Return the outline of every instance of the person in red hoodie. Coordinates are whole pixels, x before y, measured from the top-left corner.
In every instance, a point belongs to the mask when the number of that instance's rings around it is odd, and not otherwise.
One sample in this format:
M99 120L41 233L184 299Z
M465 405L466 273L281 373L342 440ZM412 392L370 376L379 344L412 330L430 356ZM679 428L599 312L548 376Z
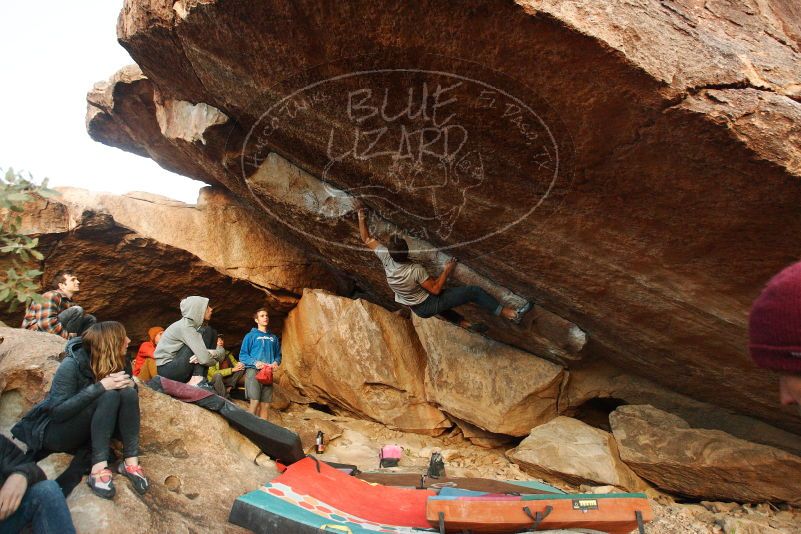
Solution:
M157 375L154 356L155 349L165 329L155 325L148 330L149 341L143 342L140 346L137 354L135 358L132 371L133 375L142 378L144 381ZM139 375L144 372L144 376Z
M801 261L786 268L771 279L753 304L749 317L749 351L755 363L761 367L778 373L779 402L783 405L797 405L801 410Z

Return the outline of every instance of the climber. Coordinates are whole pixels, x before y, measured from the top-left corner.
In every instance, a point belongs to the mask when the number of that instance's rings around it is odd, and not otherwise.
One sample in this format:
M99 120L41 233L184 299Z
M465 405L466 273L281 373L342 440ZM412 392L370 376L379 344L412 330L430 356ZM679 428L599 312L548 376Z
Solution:
M100 497L111 499L115 493L111 470L107 467L111 459L110 444L112 436L118 436L122 442L123 461L116 466L118 473L128 478L136 491L141 494L146 492L149 485L138 462L140 422L139 398L136 385L126 372L125 354L130 341L122 324L111 320L93 325L83 335L68 342L65 348L66 355L53 376L51 388L45 400L34 406L11 430L13 435L28 446L30 456L41 451L70 453L80 458L82 450L91 449L91 469L87 482L92 491ZM66 495L73 488L62 486Z
M243 339L239 354L239 361L245 365L245 385L246 395L250 403L249 412L264 418L266 414L267 408L272 399L273 389L272 385L261 384L256 378L257 372L265 366L270 365L275 370L281 362L280 342L277 336L267 330L269 319L268 312L264 307L254 312L253 319L256 324L246 335Z
M209 367L207 377L209 382L213 387L217 395L227 399L230 397L229 392L237 387L239 384L244 383L245 365L237 360L230 351L226 351L226 357L221 361ZM220 333L217 337L217 347L224 347L224 336Z
M449 258L442 273L436 278L430 277L422 265L409 261L409 251L407 242L400 235L393 235L389 242L389 248L370 236L366 221L366 209L359 206L358 215L360 236L365 245L374 251L383 264L388 284L395 294L395 301L410 308L419 317L425 318L438 315L464 328L479 332L484 332L488 328L482 323L470 323L451 308L472 302L497 316L501 316L518 324L523 315L531 309L531 303L527 302L517 310L510 307L504 307L493 297L478 286L466 286L451 288L444 288L446 281L457 265L457 258Z
M44 293L40 302L33 301L29 305L20 328L57 334L66 339L80 335L96 322L96 318L86 312L71 299L80 289L80 283L72 270L63 270L57 272L53 277L51 287L55 288Z
M189 296L180 301L180 307L182 318L170 325L163 333L154 353L159 375L177 381L210 388L206 379L209 366L225 358L225 348L216 346L216 332L207 323L211 318L213 310L208 298L197 296Z
M64 495L56 482L47 480L44 472L33 462L7 437L0 435L0 534L21 532L26 525L30 525L33 534L74 534L75 530Z
M770 280L752 306L749 317L749 350L752 358L757 365L763 368L775 371L779 374L779 400L782 405L797 405L801 411L801 262L797 262L781 271Z
M144 341L140 346L134 360L132 374L144 382L157 375L157 370L154 357L155 349L162 336L164 329L159 326L155 326L148 329L148 341Z

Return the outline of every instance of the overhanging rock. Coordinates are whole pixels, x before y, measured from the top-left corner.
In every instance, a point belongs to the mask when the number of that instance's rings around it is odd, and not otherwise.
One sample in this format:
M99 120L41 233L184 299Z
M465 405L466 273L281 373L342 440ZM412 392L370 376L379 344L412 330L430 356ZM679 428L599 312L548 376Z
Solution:
M229 189L246 204L259 205L246 183L260 163L272 151L305 172L347 192L371 186L384 192L364 199L369 206L401 229L429 232L418 236L458 256L475 272L513 293L531 299L588 335L583 351L691 396L801 433L797 415L775 409L775 377L754 368L746 353L746 312L765 281L790 261L801 243L799 137L801 74L798 13L785 2L644 2L635 7L623 0L580 4L548 1L435 3L347 2L322 10L316 2L279 2L126 0L118 25L118 37L147 78L111 83L112 105L90 107L90 131L96 140L149 156L166 167ZM374 256L359 248L352 219L327 226L277 204L274 215L296 239L332 264L343 266L359 286L385 305L390 298ZM440 142L464 128L470 138L458 158L410 159L424 164L422 174L393 156L366 157L385 150L401 156L421 153L422 138L411 139L392 117L404 110L412 88L415 106L403 121L406 131L439 126ZM169 101L208 105L229 118L225 124L204 123L203 141L163 135L155 108ZM432 99L417 128L411 123L425 84L429 95L455 84L454 74L465 82L447 94L459 96L449 130L444 107L434 120ZM369 142L350 152L357 118L374 130L381 119L392 132L366 153ZM525 349L533 340L532 334L493 326L491 336ZM264 129L263 114L282 101L279 122L276 130ZM340 83L287 100L295 91L338 77ZM357 111L339 96L367 89ZM366 118L364 112L379 107L386 88L391 103L385 113ZM448 178L434 194L427 179ZM543 179L555 166L557 148L559 169L553 182ZM382 70L377 79L352 74ZM538 207L518 222L524 207Z

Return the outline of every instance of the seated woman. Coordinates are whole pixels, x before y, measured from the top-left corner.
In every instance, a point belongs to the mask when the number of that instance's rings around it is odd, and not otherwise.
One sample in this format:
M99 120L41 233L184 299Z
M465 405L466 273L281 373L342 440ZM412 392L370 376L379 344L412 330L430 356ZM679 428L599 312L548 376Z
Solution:
M360 236L365 245L374 251L383 264L388 284L395 294L395 301L408 307L418 316L426 318L438 315L462 327L481 332L487 329L486 325L479 323L469 323L452 308L472 302L497 316L501 316L513 322L519 322L524 314L530 310L532 306L528 301L519 309L503 306L483 289L477 286L467 286L445 289L444 286L449 276L455 268L457 260L453 257L446 263L443 271L438 278L431 278L422 265L409 261L408 243L397 234L390 239L389 248L370 236L366 221L366 208L359 208L358 213Z
M157 368L154 357L156 346L161 338L164 330L161 326L153 326L148 331L149 340L142 343L140 346L134 361L133 370L133 376L139 377L142 381L146 381L157 375Z
M226 358L218 362L208 368L207 380L213 387L217 395L227 399L230 398L229 392L241 384L245 383L244 377L245 373L245 365L237 360L230 351L226 351ZM217 334L217 347L224 347L224 336L221 334Z
M137 389L131 378L124 370L126 349L130 341L122 324L110 320L93 325L83 335L68 342L65 348L66 356L55 373L50 391L45 400L35 406L12 430L13 434L28 445L30 452L41 451L75 453L89 446L91 450L91 470L87 483L95 494L111 500L115 493L111 472L108 468L111 438L114 434L122 440L124 462L119 463L118 472L128 478L137 492L141 494L147 491L149 485L138 462L139 446L140 414Z

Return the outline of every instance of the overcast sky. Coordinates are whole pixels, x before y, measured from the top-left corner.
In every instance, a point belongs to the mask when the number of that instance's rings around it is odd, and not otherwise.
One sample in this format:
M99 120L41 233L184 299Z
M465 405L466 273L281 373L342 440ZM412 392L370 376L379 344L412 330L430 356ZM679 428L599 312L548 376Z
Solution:
M123 0L100 0L21 2L0 0L0 81L0 104L2 111L0 126L0 167L28 170L38 179L48 177L53 186L72 186L107 192L148 191L191 203L195 202L198 190L203 184L164 170L151 160L92 141L85 130L86 94L96 81L105 80L121 67L133 61L116 40L116 21Z

